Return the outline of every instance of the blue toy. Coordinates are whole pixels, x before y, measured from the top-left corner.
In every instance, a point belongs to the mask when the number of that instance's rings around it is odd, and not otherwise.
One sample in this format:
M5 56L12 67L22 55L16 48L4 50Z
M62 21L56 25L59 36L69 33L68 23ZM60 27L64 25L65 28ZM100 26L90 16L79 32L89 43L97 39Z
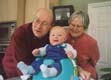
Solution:
M59 75L55 77L45 78L43 77L41 71L37 74L33 75L32 80L79 80L78 75L77 67L74 68L74 65L73 65L71 60L69 59L63 59L60 61L62 66L62 71ZM44 64L48 65L52 63L54 61L50 60L46 60L45 59Z

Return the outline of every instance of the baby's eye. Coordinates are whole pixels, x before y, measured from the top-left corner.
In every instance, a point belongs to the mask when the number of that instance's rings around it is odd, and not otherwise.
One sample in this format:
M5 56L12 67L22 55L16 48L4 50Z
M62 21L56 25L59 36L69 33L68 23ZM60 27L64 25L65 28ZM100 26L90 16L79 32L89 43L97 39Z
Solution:
M60 33L58 36L62 36Z
M50 35L53 36L55 36L55 34Z

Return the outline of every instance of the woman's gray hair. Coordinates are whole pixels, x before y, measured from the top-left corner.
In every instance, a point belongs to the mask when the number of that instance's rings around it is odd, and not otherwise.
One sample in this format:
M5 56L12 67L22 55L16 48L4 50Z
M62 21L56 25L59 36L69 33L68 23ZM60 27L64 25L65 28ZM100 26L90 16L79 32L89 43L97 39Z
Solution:
M69 19L69 25L71 21L75 19L74 18L78 17L79 15L81 17L84 29L87 29L89 25L89 17L87 13L82 11L82 10L78 11L77 11L72 14Z

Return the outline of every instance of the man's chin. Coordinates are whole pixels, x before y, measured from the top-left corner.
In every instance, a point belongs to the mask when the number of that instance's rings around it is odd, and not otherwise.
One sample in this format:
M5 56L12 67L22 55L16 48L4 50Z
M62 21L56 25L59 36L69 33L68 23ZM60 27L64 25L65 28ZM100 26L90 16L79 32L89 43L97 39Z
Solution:
M40 34L36 34L35 37L40 38L44 37Z

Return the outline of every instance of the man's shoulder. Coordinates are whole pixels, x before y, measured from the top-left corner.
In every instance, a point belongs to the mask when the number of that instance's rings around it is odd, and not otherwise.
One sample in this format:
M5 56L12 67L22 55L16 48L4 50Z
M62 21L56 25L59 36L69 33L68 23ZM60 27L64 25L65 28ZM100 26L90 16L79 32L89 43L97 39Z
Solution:
M16 36L18 36L21 35L19 36L24 35L29 32L29 31L31 27L30 28L31 24L32 23L26 23L28 24L24 24L20 26L17 28L16 29L13 35Z
M21 29L26 29L30 27L31 25L32 27L32 23L26 23L24 24L23 24L19 26L18 26L16 30Z

